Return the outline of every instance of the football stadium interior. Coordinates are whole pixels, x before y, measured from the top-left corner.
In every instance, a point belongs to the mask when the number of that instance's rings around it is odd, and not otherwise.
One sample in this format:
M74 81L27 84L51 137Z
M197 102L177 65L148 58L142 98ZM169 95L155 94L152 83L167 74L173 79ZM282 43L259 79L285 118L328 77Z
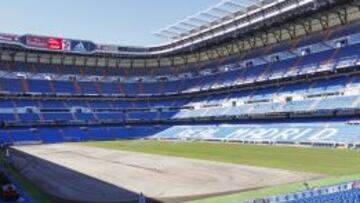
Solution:
M7 179L11 181L24 202L129 202L177 202L188 201L211 202L360 202L360 159L360 80L360 5L358 0L257 0L246 6L226 0L202 13L188 18L161 30L154 34L168 39L167 43L146 47L139 47L97 44L91 41L32 35L0 34L0 140L6 153L1 160ZM233 155L233 159L221 159L219 154L235 152L244 148L248 149ZM47 197L38 199L31 189L37 189ZM278 191L263 192L272 188L282 188ZM303 182L315 183L312 187ZM28 191L29 184L36 185ZM248 154L256 150L259 154ZM305 188L297 186L303 183Z

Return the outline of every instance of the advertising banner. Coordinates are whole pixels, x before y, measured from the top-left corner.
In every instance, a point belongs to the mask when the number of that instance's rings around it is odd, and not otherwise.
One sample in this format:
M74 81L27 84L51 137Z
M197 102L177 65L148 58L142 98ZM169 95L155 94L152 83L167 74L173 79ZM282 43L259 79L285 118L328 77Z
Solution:
M34 36L28 35L30 36L26 36L25 44L30 47L40 48L44 49L55 50L63 50L63 39L59 38L49 37L44 37Z
M63 39L62 42L62 47L64 51L71 51L71 40L65 39Z
M27 46L31 47L42 48L47 49L48 47L48 38L46 37L30 36L26 36L26 40L25 42Z
M86 53L95 50L96 46L96 45L91 42L85 41L71 40L71 51L76 52Z
M0 41L11 42L17 42L18 40L18 36L16 35L6 34L0 33Z
M47 44L47 48L53 50L63 50L63 39L57 38L48 38Z
M118 50L118 46L114 45L98 45L97 48L97 50L105 52L117 52Z
M39 36L27 35L25 38L24 43L29 47L45 49L50 50L64 51L68 51L84 53L88 53L96 49L96 45L93 42L75 40L67 39L52 37L43 37Z

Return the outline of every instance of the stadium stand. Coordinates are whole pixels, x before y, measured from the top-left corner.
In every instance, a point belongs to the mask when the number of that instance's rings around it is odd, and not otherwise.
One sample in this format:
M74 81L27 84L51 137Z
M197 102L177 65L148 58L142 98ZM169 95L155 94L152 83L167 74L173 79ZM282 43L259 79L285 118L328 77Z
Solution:
M253 5L214 22L171 38L169 43L152 47L127 47L116 45L102 45L87 41L30 35L16 35L0 33L0 147L16 144L39 144L126 139L140 139L193 140L261 144L278 144L323 147L360 148L360 4L358 0L259 0ZM360 181L355 181L338 185L320 188L309 188L307 190L251 201L245 203L275 203L360 202ZM27 202L32 202L13 181L0 170L0 178L2 189L0 197Z
M278 196L270 197L266 199L256 200L243 202L246 203L304 203L325 203L329 202L344 203L356 203L360 202L360 196L359 181L355 181L336 185L319 188L310 188L307 190Z
M302 200L290 201L290 203L296 203L315 202L353 202L355 203L360 202L360 190L358 189L354 189L349 191L336 193L334 194L322 195L317 197L307 198L306 198Z
M199 139L246 142L285 143L332 146L344 145L354 147L359 146L360 140L359 130L360 86L359 58L360 40L360 24L356 18L343 22L339 16L340 21L324 28L322 20L317 25L322 29L304 30L299 35L285 39L273 34L274 42L260 46L255 44L243 45L246 49L236 54L230 54L197 62L176 65L175 61L164 64L163 59L142 63L129 60L124 66L131 66L121 69L119 63L128 59L112 60L117 56L90 54L84 55L63 50L61 58L48 47L40 50L33 48L29 42L40 37L29 35L16 37L10 44L1 39L0 76L0 114L2 142L41 142L48 143L72 141L120 139L131 138L168 139ZM350 1L334 1L327 3L320 1L297 1L299 9L304 9L304 20L313 15L339 8L351 7ZM157 49L143 49L115 47L132 55L148 53ZM297 2L291 1L278 1L278 6L286 8ZM90 47L102 47L88 42L70 41L75 44L83 43ZM195 44L191 52L202 51L203 45ZM324 11L315 9L307 10L314 7L324 7ZM185 50L174 54L181 56ZM140 67L143 64L155 67Z

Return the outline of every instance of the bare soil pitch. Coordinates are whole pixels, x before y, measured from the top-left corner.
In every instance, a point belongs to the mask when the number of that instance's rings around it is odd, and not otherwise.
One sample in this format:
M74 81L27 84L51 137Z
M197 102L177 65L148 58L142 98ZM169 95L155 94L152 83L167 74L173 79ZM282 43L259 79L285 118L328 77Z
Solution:
M233 192L308 180L320 177L319 175L284 170L207 161L131 152L96 148L71 144L56 144L54 145L19 146L14 147L15 151L12 155L12 161L22 174L36 184L46 192L62 201L75 202L122 202L136 199L141 191L147 197L166 202L174 202L182 200Z

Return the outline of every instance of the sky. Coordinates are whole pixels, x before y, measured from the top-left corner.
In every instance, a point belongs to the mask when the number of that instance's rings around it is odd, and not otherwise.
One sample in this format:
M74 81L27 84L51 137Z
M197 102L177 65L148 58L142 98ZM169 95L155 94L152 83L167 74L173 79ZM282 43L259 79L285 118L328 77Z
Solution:
M75 39L89 40L97 43L127 45L142 46L151 45L164 42L164 40L153 35L154 32L158 30L174 23L220 2L222 0L1 0L0 13L0 32L5 33L22 34L34 34Z

